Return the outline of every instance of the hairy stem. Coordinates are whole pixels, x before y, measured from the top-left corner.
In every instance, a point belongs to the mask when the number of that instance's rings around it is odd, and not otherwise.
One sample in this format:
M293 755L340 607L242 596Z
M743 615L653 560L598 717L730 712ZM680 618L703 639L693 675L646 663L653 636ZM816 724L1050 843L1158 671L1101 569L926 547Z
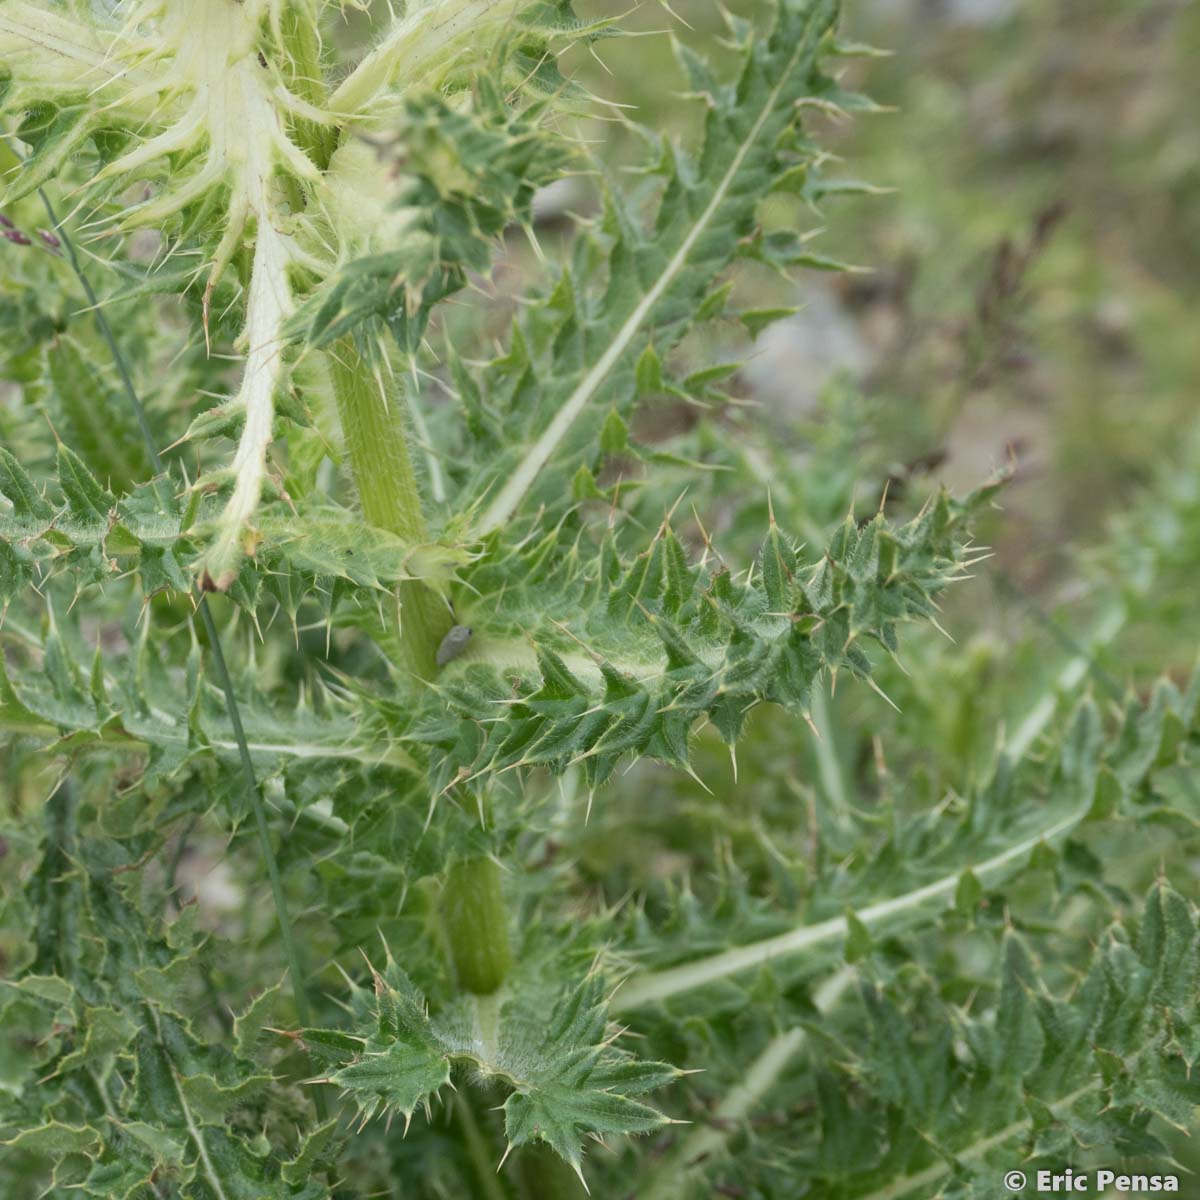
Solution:
M349 457L366 522L416 544L426 539L427 533L409 447L402 398L394 386L370 366L352 339L343 337L334 347L329 357L333 386ZM422 582L410 581L399 584L401 652L408 667L421 679L431 679L435 673L437 647L451 624L448 607Z
M281 15L281 32L288 55L284 67L288 86L295 95L316 107L327 103L328 93L320 63L320 35L312 13L301 4L288 5ZM327 168L338 141L337 129L299 118L293 125L293 137L321 171Z
M811 707L812 717L816 733L814 748L823 790L834 820L839 827L845 828L851 806L849 788L838 752L827 690L829 686L823 678L812 688Z

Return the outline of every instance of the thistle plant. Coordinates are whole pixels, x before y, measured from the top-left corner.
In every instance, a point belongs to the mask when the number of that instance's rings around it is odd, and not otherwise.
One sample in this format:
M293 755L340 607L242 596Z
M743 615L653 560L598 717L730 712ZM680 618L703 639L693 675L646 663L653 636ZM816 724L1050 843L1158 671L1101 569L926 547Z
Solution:
M1009 729L983 772L965 776L887 731L908 645L941 639L940 599L986 557L971 533L1004 482L889 503L881 460L861 451L848 398L807 439L777 435L739 404L740 364L764 329L794 310L756 300L756 282L840 269L814 238L841 193L861 191L818 140L830 117L872 109L847 83L849 62L872 52L839 39L834 0L775 0L750 16L712 6L696 30L660 13L681 85L663 93L699 123L694 136L662 133L585 85L587 55L620 56L631 44L625 16L586 19L565 0L419 0L363 8L311 0L4 0L0 7L3 234L0 491L0 759L5 797L0 1002L0 1171L5 1195L192 1198L700 1196L994 1195L1002 1164L1171 1163L1173 1133L1194 1117L1199 930L1185 870L1195 846L1198 683L1167 676L1146 695L1093 687L1086 653ZM1194 490L1172 489L1173 525L1156 565L1178 571L1196 525ZM1102 612L1096 648L1153 589L1141 577ZM554 230L538 220L541 190L564 180L579 200ZM912 667L936 689L940 658L920 651ZM1139 846L1110 871L1111 846Z

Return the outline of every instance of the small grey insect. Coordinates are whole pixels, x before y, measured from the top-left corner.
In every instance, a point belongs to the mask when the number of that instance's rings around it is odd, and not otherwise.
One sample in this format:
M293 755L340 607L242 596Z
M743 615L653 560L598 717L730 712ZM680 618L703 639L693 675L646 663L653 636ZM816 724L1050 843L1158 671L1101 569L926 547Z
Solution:
M444 637L439 645L436 655L436 662L439 667L446 665L463 653L472 635L472 628L461 625L454 625Z

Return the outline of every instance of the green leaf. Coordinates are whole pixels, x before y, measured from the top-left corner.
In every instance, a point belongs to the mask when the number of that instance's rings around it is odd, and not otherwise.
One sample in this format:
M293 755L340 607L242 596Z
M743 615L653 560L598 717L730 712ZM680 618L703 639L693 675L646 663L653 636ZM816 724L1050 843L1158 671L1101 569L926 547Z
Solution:
M73 1127L60 1122L52 1122L21 1131L18 1135L4 1143L13 1150L31 1152L41 1155L54 1157L72 1154L90 1155L97 1151L102 1141L100 1134L90 1126Z
M235 1018L233 1028L235 1052L242 1058L252 1061L258 1057L258 1041L267 1022L272 1019L281 991L281 985L277 983L259 993L245 1010Z
M869 929L853 912L848 910L846 914L847 932L845 947L845 956L848 963L859 962L870 954L873 942Z
M1016 936L1008 940L1003 983L996 1015L995 1069L999 1073L1019 1078L1040 1062L1043 1050L1042 1030L1026 989L1033 974L1027 953Z
M378 1108L402 1113L407 1121L418 1104L422 1103L450 1080L449 1060L436 1039L421 1037L418 1030L403 1027L396 1035L402 1039L392 1043L386 1050L368 1053L364 1057L333 1074L330 1080L353 1094L367 1118ZM368 1096L374 1103L366 1102Z
M328 1190L308 1179L298 1191L285 1183L270 1145L238 1131L240 1120L231 1116L272 1082L223 1046L199 1039L175 1010L177 997L148 993L141 984L151 972L180 981L179 996L198 983L194 946L177 953L156 921L130 903L116 882L132 865L109 838L94 839L78 834L78 808L68 788L62 788L47 802L47 850L26 885L34 916L34 958L18 984L22 993L52 1007L66 1035L50 1047L52 1058L42 1069L36 1102L61 1118L33 1121L8 1097L0 1107L0 1123L21 1127L6 1143L10 1149L34 1153L53 1165L60 1186L70 1180L93 1196L137 1196L149 1177L175 1172L184 1195L320 1200ZM70 991L91 999L80 1011L87 1037L71 1028L77 1018L61 1008ZM6 1020L0 1039L0 1060L24 1032Z
M354 1007L366 1020L360 1028L368 1040L353 1060L330 1074L329 1081L349 1092L366 1120L379 1112L400 1112L407 1122L418 1105L426 1104L451 1077L452 1063L464 1061L481 1080L500 1082L510 1093L504 1105L506 1134L512 1146L543 1140L578 1171L581 1164L580 1146L585 1135L648 1133L666 1123L662 1114L633 1098L665 1085L678 1074L661 1063L645 1063L613 1045L608 1033L601 979L593 975L579 986L560 992L550 1005L539 985L519 980L491 1016L483 1012L490 999L464 1000L439 1015L429 1016L425 997L391 960L382 974L375 973L373 996L356 990ZM495 1023L491 1032L481 1037L476 1031L480 1022Z
M31 480L12 454L0 446L0 492L12 503L14 514L17 518L44 521L53 517L53 510L43 499Z
M512 107L494 76L480 72L469 96L454 104L435 92L416 92L408 98L381 153L395 161L402 176L393 204L412 215L396 245L354 258L315 288L290 321L291 332L317 346L326 346L367 323L384 319L404 349L415 350L420 344L430 307L465 285L468 271L484 269L501 233L514 222L528 220L535 189L558 174L565 161L565 144L545 129L545 118L553 106L545 97L519 109ZM492 69L502 74L506 64L499 62Z
M738 318L748 331L752 339L757 339L762 332L771 325L796 314L800 309L793 307L776 307L744 310L738 314Z
M285 1182L294 1185L303 1185L311 1180L313 1171L326 1155L337 1134L338 1120L334 1118L317 1127L304 1136L299 1150L295 1157L283 1164L281 1174Z
M61 442L58 448L59 481L66 499L70 515L80 522L100 524L105 521L115 504L115 497L100 485L78 456Z

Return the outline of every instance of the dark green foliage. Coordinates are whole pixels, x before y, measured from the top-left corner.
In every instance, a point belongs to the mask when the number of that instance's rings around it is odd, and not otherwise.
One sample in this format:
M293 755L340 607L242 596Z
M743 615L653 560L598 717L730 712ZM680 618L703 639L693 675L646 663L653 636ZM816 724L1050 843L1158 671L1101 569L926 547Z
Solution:
M175 1194L193 1200L238 1196L311 1200L330 1195L316 1173L289 1171L290 1149L272 1146L253 1133L272 1074L250 1058L237 1056L190 1026L188 994L199 977L202 946L190 908L164 929L137 907L136 887L122 886L133 863L109 840L80 839L76 829L76 804L65 787L47 804L47 835L42 863L29 882L30 902L37 908L32 933L34 952L19 980L6 982L0 1000L5 1047L5 1090L16 1099L4 1111L5 1153L17 1178L46 1158L54 1160L53 1194L73 1193L108 1200Z

